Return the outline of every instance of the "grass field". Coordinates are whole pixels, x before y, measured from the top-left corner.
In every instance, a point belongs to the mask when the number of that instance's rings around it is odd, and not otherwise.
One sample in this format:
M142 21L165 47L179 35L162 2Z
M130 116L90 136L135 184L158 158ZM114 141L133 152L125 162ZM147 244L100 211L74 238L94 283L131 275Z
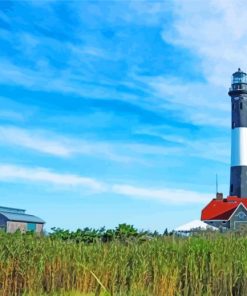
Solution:
M18 295L33 296L64 295L68 296L117 295L145 296L150 295L159 296L168 295L247 295L247 240L246 236L214 234L187 238L182 238L171 236L157 238L147 241L96 243L90 244L70 242L64 242L58 239L17 234L13 235L8 235L1 233L0 238L0 295Z

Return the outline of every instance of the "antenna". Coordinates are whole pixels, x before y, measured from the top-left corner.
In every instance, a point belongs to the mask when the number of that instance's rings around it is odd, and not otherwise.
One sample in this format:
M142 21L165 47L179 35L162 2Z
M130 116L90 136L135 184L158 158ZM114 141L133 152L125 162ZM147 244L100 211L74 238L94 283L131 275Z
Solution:
M216 196L218 192L218 174L216 172Z

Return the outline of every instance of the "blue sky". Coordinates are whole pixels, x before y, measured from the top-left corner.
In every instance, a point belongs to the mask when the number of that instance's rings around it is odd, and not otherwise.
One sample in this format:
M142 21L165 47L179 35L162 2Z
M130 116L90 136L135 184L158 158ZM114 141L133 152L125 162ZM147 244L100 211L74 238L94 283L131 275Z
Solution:
M228 195L230 152L230 100L227 93L232 73L239 67L247 69L245 53L247 32L245 22L247 16L243 1L205 1L186 0L162 1L9 1L0 1L0 193L2 205L24 208L47 221L46 229L54 226L73 229L80 227L113 227L122 222L133 224L139 228L163 231L166 227L172 229L181 224L200 217L200 211L215 194L215 173L219 175L219 189Z

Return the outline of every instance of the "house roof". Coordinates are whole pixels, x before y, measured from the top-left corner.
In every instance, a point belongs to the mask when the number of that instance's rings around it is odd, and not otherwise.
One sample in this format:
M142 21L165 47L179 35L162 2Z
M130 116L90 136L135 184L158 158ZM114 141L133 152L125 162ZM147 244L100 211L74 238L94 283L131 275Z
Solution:
M5 212L20 213L25 213L26 211L27 210L17 208L13 208L0 206L0 212Z
M3 211L0 210L0 214L6 217L8 220L13 221L25 222L34 223L38 223L43 224L46 222L40 218L33 215L29 215L24 213L15 213L11 212Z
M187 223L176 228L175 231L180 232L188 232L199 228L203 230L210 229L216 229L215 227L211 226L210 226L202 221L198 220L195 220L191 221Z
M241 198L234 196L230 196L224 199L214 199L202 210L201 219L202 221L209 220L229 220L229 219L233 213L241 203L247 208L247 198Z

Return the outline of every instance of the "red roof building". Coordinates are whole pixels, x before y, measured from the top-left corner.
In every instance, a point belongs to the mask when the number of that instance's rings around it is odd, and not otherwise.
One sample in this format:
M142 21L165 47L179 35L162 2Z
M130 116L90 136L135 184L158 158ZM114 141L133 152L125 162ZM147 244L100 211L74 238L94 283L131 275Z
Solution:
M211 201L202 211L201 220L209 224L219 228L228 228L235 229L242 223L247 223L247 198L241 198L234 196L229 196L226 198L216 198Z

